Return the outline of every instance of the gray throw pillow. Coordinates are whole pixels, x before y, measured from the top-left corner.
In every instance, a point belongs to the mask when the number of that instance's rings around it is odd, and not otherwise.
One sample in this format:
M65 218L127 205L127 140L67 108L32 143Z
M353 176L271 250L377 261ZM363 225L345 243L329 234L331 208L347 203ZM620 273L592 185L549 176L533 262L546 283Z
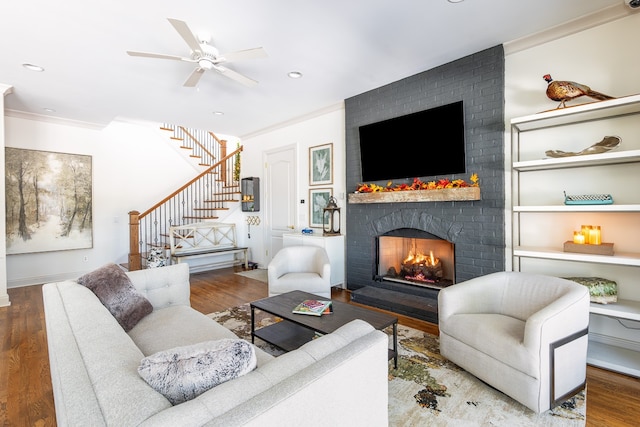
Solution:
M138 368L139 374L150 386L163 395L174 405L179 404L194 398L212 388L220 384L250 372L256 367L256 356L254 347L245 340L235 339L222 339L220 340L208 341L188 346L178 347L153 354L144 358Z
M77 283L89 288L116 319L123 329L127 332L133 328L139 321L153 311L153 307L149 301L136 290L126 273L118 266L114 263L110 263L92 272L88 273L77 279Z

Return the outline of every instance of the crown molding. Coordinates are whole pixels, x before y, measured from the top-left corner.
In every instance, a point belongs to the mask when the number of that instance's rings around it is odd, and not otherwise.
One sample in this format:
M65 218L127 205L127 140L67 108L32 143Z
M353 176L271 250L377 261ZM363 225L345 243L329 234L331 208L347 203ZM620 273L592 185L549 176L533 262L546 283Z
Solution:
M326 107L301 116L296 117L291 119L245 135L239 137L244 140L267 133L299 123L336 111L344 110L344 101L341 101Z
M0 82L0 93L1 93L5 96L10 94L13 93L13 88L11 85L1 84Z
M623 18L634 13L634 11L621 2L618 5L611 6L596 12L577 18L556 26L547 29L503 44L505 55L511 54L543 44L558 39L610 22L619 19Z
M39 114L25 112L16 110L6 109L5 112L5 116L48 123L92 129L97 130L103 129L107 126L101 124L78 121L53 117Z

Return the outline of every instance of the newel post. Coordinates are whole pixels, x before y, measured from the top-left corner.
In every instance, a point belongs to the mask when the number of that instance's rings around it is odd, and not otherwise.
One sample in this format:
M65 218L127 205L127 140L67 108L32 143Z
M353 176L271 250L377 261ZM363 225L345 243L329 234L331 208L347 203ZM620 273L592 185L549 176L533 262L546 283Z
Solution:
M220 158L222 159L226 157L227 155L227 140L221 140L219 141L220 145ZM226 164L221 167L221 178L222 182L226 182L227 172L227 166L230 162L226 162L224 163Z
M141 270L141 255L139 251L139 211L130 211L129 214L129 234L130 232L129 241L129 248L128 267L129 271Z

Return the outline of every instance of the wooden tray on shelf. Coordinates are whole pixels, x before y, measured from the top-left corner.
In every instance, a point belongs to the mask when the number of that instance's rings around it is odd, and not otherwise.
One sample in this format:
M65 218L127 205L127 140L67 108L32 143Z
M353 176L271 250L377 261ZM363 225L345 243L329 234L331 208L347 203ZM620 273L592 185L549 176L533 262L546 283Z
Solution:
M566 241L563 248L564 252L569 252L590 254L597 255L606 255L610 256L614 255L613 243L603 243L599 245L589 244L577 244L570 241Z

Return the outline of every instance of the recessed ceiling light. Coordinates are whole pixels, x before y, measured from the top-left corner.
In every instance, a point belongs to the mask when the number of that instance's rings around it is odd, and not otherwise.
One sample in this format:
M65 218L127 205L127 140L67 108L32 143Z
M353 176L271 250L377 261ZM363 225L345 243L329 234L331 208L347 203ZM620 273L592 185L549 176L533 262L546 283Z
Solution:
M459 3L465 0L447 0L448 2L453 3Z
M215 111L211 114L218 116L224 115L225 114L221 111Z
M50 108L43 108L44 111L49 112L54 112L57 110Z
M29 70L39 72L43 72L44 70L44 68L40 66L32 64L26 63L22 64L22 66Z
M298 71L292 71L288 73L288 76L293 79L297 79L302 77L302 73Z

